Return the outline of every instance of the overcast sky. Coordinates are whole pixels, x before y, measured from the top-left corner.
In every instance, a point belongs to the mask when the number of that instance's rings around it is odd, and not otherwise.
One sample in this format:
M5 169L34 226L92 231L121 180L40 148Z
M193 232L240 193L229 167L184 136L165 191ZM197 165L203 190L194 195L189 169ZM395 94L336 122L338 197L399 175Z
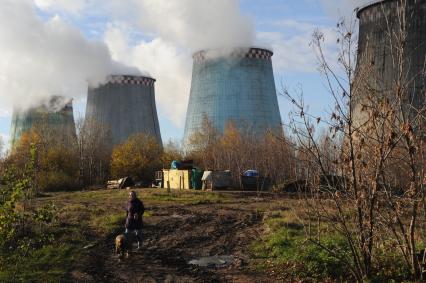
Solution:
M335 26L341 16L350 17L354 8L366 1L358 0L143 0L3 0L0 16L0 135L7 144L13 105L27 107L50 94L60 94L73 98L76 118L84 115L87 85L100 83L110 73L148 74L156 79L156 98L163 141L182 139L191 80L192 62L191 54L200 49L221 47L226 48L253 45L269 48L274 51L273 64L278 92L284 84L290 89L303 89L305 100L314 114L319 115L329 108L330 101L316 68L315 55L309 45L313 31L318 28L325 33L325 44L330 60L335 60L336 41ZM281 116L286 122L291 106L284 98L279 98Z

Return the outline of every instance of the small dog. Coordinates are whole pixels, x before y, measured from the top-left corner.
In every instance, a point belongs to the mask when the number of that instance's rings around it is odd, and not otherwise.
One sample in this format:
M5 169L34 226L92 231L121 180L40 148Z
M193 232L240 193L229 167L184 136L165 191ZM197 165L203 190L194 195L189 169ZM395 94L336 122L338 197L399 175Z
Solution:
M127 257L129 256L129 252L131 247L131 243L125 234L119 234L115 239L115 248L116 254L118 254L121 258L125 253Z

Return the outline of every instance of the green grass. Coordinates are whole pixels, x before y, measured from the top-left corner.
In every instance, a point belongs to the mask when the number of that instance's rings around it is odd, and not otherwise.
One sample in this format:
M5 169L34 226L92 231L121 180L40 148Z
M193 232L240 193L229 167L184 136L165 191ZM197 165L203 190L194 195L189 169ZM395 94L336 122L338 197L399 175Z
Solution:
M90 227L95 230L99 231L100 234L107 235L112 233L116 231L119 227L124 225L124 218L123 213L111 213L107 214L102 214L98 216L92 218L90 222Z
M220 203L233 200L231 196L219 193L190 190L173 190L169 193L164 189L136 189L139 199L140 197L143 201L154 202L175 202L183 204L191 204L195 205L197 204ZM51 193L49 196L42 198L46 201L73 203L76 203L81 205L96 204L94 205L103 204L107 204L121 202L124 204L128 197L128 190L98 190L96 191L86 191L62 193Z
M300 223L298 218L294 217L288 212L275 211L268 213L264 220L264 224L267 232L262 238L252 243L250 248L252 253L253 268L259 271L271 271L290 281L322 281L353 282L354 278L351 275L349 266L352 259L347 241L324 223L320 237L320 244L327 249L318 246L316 238L310 240L304 226ZM373 274L370 282L409 282L410 272L404 263L400 253L396 249L393 241L388 244L384 240L384 246L374 248ZM419 249L424 245L419 242ZM314 225L311 229L316 230ZM328 225L336 225L332 223Z
M89 224L91 228L97 231L101 234L105 236L116 232L119 228L124 226L125 220L125 214L122 212L111 212L113 213L100 214L97 216L92 217ZM146 210L143 216L144 218L149 217L153 215L152 211L148 211Z
M259 270L273 269L275 273L283 273L287 276L295 278L301 278L305 280L324 280L332 278L342 281L345 277L348 278L349 271L344 263L320 247L312 241L309 241L303 226L298 223L287 214L279 212L271 215L264 220L268 233L263 239L252 243L251 250L256 263L255 268ZM344 240L335 234L324 234L321 240L321 244L331 249L339 251L339 256L348 255L348 248Z
M207 192L197 191L187 191L173 190L169 193L165 190L158 190L145 195L145 199L150 201L169 202L177 202L183 204L189 204L193 205L202 204L219 203L223 203L231 200L231 197L223 194Z
M73 262L82 255L77 246L68 243L58 245L54 244L45 246L39 249L31 251L29 254L24 257L12 254L8 261L9 263L4 269L0 269L0 282L63 282Z

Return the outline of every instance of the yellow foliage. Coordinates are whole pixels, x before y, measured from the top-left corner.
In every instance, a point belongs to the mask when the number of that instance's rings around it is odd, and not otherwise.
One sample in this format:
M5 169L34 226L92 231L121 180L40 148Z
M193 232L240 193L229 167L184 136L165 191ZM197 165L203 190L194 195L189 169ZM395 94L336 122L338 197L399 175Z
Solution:
M152 180L155 171L161 168L162 148L153 137L140 134L136 134L123 143L116 146L113 150L111 162L111 173L113 177L118 178L129 176L137 180Z
M75 148L71 146L66 146L53 139L52 137L44 135L36 129L23 134L15 148L13 148L9 161L13 163L17 169L23 169L30 159L30 150L31 144L34 144L36 149L36 162L35 166L36 176L36 180L38 188L44 191L63 190L74 188L78 185L79 170L78 163L78 157Z

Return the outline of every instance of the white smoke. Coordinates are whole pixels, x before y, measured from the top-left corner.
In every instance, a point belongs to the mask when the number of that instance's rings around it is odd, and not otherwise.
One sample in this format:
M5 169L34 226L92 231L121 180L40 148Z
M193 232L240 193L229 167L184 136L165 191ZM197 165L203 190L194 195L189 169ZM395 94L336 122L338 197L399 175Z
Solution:
M182 47L188 48L192 51L197 51L203 49L207 49L245 47L249 47L253 44L255 35L254 28L254 24L252 18L243 14L240 9L240 1L236 0L182 0L178 1L162 0L143 0L138 2L140 9L139 23L142 29L156 34L164 40L173 42Z
M34 0L35 4L40 8L46 10L53 10L58 11L65 10L71 13L77 13L84 9L84 8L88 2L87 0Z
M145 34L149 34L180 46L193 52L203 49L249 47L254 41L255 35L254 22L251 16L243 14L240 8L240 0L128 0L124 1L120 0L33 0L39 8L52 12L67 12L72 14L79 10L82 15L91 15L106 16L114 21L122 21L132 24L142 30Z
M129 69L115 61L119 61L149 71L157 81L156 86L157 100L161 112L177 125L182 125L186 109L191 77L192 53L202 49L228 49L251 46L255 36L253 19L240 11L240 0L182 0L176 1L160 0L5 0L0 11L0 51L2 55L0 62L0 92L1 108L10 109L11 105L31 106L51 95L64 95L75 98L81 98L86 96L87 81L99 82L111 73L137 73L137 69ZM105 43L87 40L78 29L71 26L63 20L62 16L73 23L93 18L101 18L120 25L110 24L105 35ZM147 35L150 40L129 41L126 28ZM47 15L57 15L47 20L39 19L35 6ZM114 57L112 61L109 49Z
M156 80L155 88L157 105L159 109L159 114L169 118L176 126L183 126L190 88L191 78L191 67L192 63L191 54L181 50L171 43L167 42L160 38L156 38L150 41L141 41L132 47L129 43L129 29L122 25L110 25L105 35L105 40L110 49L114 59L119 60L127 64L132 64L137 67L147 69Z
M157 81L156 86L156 96L160 115L165 116L177 126L182 126L184 121L190 89L191 77L192 53L203 49L220 49L219 53L215 52L215 56L226 55L235 48L252 46L255 38L254 24L252 18L242 13L240 9L240 0L181 0L177 1L163 0L130 0L125 3L127 8L123 8L122 2L118 0L103 1L103 6L116 21L114 24L110 24L105 35L105 40L113 55L113 59L148 70ZM129 39L133 28L154 39L148 40L141 40L131 45ZM92 0L91 5L100 0Z
M112 60L107 46L103 42L87 40L78 29L70 26L57 16L44 21L39 17L32 1L28 0L3 0L0 12L0 52L1 56L0 63L0 100L2 109L10 109L14 104L23 107L29 107L52 95L61 95L71 98L86 96L88 80L94 84L102 82L110 74L122 73L133 74L141 73L135 68L130 68Z

